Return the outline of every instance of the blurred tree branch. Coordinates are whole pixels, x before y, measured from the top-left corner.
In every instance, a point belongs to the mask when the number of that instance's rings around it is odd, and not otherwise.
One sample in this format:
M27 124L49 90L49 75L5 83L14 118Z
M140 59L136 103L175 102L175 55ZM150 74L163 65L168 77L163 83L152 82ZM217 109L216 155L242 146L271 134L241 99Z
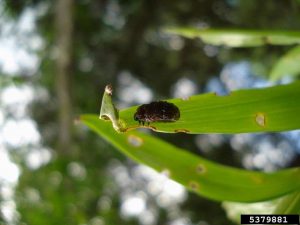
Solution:
M58 145L59 151L63 153L67 153L70 148L71 142L71 137L72 113L71 92L70 88L71 74L72 50L73 17L73 13L72 11L74 2L71 0L56 0L55 14L56 14L55 18L56 42L56 49L57 53L56 64L56 84L58 104L58 111L59 129L58 134L59 136L58 141Z

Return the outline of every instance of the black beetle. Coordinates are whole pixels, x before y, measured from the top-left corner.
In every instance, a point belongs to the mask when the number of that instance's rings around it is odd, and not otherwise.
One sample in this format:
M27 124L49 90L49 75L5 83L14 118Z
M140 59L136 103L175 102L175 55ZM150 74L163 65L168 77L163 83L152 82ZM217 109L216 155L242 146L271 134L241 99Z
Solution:
M152 122L173 122L177 121L180 117L180 112L177 106L172 103L171 103L164 101L156 101L148 104L144 104L138 107L136 112L134 115L134 120L138 121L140 125L141 124L141 122L143 126L147 121L148 125Z

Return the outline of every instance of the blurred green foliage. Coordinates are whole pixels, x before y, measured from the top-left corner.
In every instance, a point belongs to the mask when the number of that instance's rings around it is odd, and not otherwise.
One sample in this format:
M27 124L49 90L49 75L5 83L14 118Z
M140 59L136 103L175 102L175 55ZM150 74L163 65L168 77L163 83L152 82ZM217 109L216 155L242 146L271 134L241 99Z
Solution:
M298 45L290 50L278 60L278 61L274 66L270 74L270 78L274 80L277 80L288 75L292 77L300 74L300 67L299 63L300 59L300 46Z

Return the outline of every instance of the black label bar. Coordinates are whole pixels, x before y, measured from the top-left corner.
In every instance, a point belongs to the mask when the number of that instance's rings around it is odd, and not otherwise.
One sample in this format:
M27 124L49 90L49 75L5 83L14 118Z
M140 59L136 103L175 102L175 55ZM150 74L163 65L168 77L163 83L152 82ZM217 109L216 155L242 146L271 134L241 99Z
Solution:
M274 215L270 215L258 214L259 215L253 214L245 214L241 215L241 224L290 224L297 224L299 225L299 215L295 214L283 215L277 215L279 214Z

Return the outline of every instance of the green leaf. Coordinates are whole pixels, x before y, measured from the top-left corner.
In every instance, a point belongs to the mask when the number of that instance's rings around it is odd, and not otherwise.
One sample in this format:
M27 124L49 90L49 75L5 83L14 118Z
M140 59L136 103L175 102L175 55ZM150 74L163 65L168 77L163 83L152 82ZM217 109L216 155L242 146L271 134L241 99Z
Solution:
M89 127L96 132L123 153L135 161L145 164L160 172L164 171L165 173L169 174L170 178L182 184L188 189L208 198L221 201L226 200L240 202L253 202L266 200L284 195L300 189L300 172L299 168L288 169L279 171L274 173L265 173L254 171L250 171L229 167L212 162L183 150L152 136L135 131L120 133L115 132L110 123L106 121L99 120L96 115L81 115L80 120Z
M171 28L165 29L165 32L173 34L181 35L187 38L201 38L205 43L215 45L225 45L231 47L250 47L261 46L266 44L279 45L283 45L300 44L300 31L292 31L252 30L237 30L209 29L205 29L189 28L183 27L185 28Z
M225 210L228 218L235 222L236 224L240 224L241 214L271 214L274 210L276 206L276 205L280 200L282 198L276 198L278 199L274 199L266 201L261 202L249 203L242 203L230 202L226 201L222 202L222 206Z
M276 214L300 214L300 191L296 191L296 192L290 194L281 199L274 211L273 213Z
M188 99L171 99L167 101L174 103L179 108L181 116L179 120L175 122L154 122L145 127L150 128L156 131L172 133L177 132L183 132L196 134L199 133L232 133L255 132L268 132L292 130L300 128L300 82L295 82L292 84L272 87L268 88L260 89L241 90L232 92L227 96L219 96L214 93L205 94L193 96ZM124 130L128 130L140 127L137 122L132 118L137 109L137 105L120 111L119 116Z
M112 101L112 94L113 90L111 85L108 85L105 87L105 91L103 96L102 101L99 118L103 120L110 120L112 123L115 130L119 132L123 132L124 130L122 124L120 123L118 110L117 110Z
M300 73L300 46L297 46L293 48L278 60L278 61L273 68L270 75L271 80L277 80L287 75L294 76L299 75Z

